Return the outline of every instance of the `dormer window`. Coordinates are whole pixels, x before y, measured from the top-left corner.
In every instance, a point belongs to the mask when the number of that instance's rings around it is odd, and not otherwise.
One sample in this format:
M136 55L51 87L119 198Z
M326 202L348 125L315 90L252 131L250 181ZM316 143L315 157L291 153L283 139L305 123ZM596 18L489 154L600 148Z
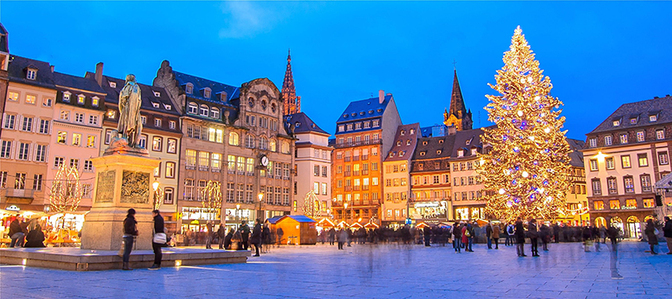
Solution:
M423 141L422 144L424 146L428 145L427 144L427 141Z
M156 91L153 91L154 96L158 98L159 96L160 98L160 92Z
M470 145L473 138L473 137L469 139L466 141L466 144L467 146Z
M154 108L160 108L160 104L155 102L152 102L153 109Z
M300 122L297 122L294 124L295 128L299 128L301 124Z
M390 152L389 155L389 157L394 157L394 152Z
M649 122L656 122L657 120L657 114L653 114L649 115Z
M632 125L636 125L638 120L637 118L630 118L630 124Z
M78 95L78 104L83 105L85 104L85 96L83 94L79 94L81 95Z
M471 155L476 155L477 153L477 148L472 148L471 151Z
M398 140L396 144L398 145L396 146L401 146L402 144L400 140L399 141Z
M220 117L220 110L218 108L214 107L213 107L210 112L210 117L212 118L219 119Z
M440 149L436 151L437 155L440 155L442 152L442 150Z
M464 150L462 149L458 150L457 153L458 157L463 157L464 155Z
M96 96L95 95L92 99L92 104L94 107L98 107L99 105L99 98Z
M617 120L613 120L612 123L614 127L616 127L620 126L620 119L615 119Z
M164 104L164 108L167 110L172 110L172 105Z
M442 139L438 141L439 144L443 144L444 140L443 141Z
M110 108L107 112L107 117L110 119L114 119L116 116L116 111L111 109Z
M203 90L203 94L205 98L210 98L211 94L211 90L210 88L206 88Z
M203 116L207 117L209 114L209 109L207 105L201 105L200 108L200 115Z
M63 93L63 102L68 102L69 104L70 100L71 93L67 91Z
M198 112L198 107L194 102L190 102L188 103L187 112L189 114L197 114Z
M26 79L31 80L36 80L37 69L32 68L28 68L26 74Z
M185 92L188 94L192 94L193 92L193 84L191 83L187 83L185 88Z
M411 140L407 140L406 145L411 145Z
M425 156L426 152L427 151L421 151L420 154L420 156Z
M405 130L401 130L400 133L402 136L405 135Z
M414 129L410 129L410 134L413 135L415 131Z
M225 92L223 91L219 93L219 97L221 101L226 102L228 98L228 94Z
M345 126L343 125L338 125L338 132L342 132L345 131Z
M116 82L112 81L111 82L110 80L109 85L111 88L116 88L117 86Z

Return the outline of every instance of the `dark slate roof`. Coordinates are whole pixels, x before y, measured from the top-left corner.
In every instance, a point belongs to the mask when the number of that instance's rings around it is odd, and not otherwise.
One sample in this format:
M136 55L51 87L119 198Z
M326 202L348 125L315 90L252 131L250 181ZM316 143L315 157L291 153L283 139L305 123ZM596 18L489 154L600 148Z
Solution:
M323 130L311 119L303 112L298 113L285 116L285 120L289 128L288 133L292 128L294 133L298 133L315 132L330 135L330 134Z
M138 83L141 89L142 101L141 109L148 111L156 111L175 115L179 116L180 115L176 108L176 104L172 102L166 91L162 88ZM125 80L108 76L103 76L102 87L105 91L107 95L105 101L108 103L118 104L119 94L125 84ZM88 72L87 73L86 77L94 82L95 74ZM114 88L110 87L110 82L116 82L116 87ZM160 93L159 97L154 96L154 90ZM152 103L159 103L159 108L155 108ZM170 105L171 109L167 110L165 105Z
M378 117L382 116L393 95L389 94L385 95L383 103L379 103L379 98L377 97L356 101L351 102L340 116L336 123L355 121L353 120L360 120Z
M2 24L1 22L0 25L0 34L6 35L7 34L8 34L7 30L5 28Z
M2 52L9 53L8 40L8 33L4 26L0 23L0 51Z
M644 127L652 125L657 125L665 123L672 123L672 96L661 97L632 103L627 103L622 105L598 126L588 134L610 131ZM653 122L649 122L649 115L657 113L657 121ZM620 120L620 125L616 127L613 126L613 120ZM632 118L637 119L635 124L630 123Z
M570 147L571 152L569 153L570 161L570 165L583 168L584 166L583 158L583 154L580 150L584 148L586 142L579 140L567 138L567 141Z
M58 72L54 72L53 75L54 84L65 87L69 87L94 92L101 93L105 94L105 90L102 88L93 80L88 79L84 77L79 77Z
M277 222L284 220L288 218L290 218L300 223L315 223L316 221L306 216L302 215L286 215Z
M418 141L419 136L419 123L413 123L415 124L402 125L398 126L393 144L387 156L384 161L386 162L391 161L397 161L408 160L412 157ZM409 134L412 129L414 132L413 134Z
M445 135L447 136L431 137L426 137L420 138L417 142L417 144L413 158L413 160L429 159L442 158L449 158L451 155L455 139L455 135Z
M239 93L240 91L238 87L229 85L198 77L175 71L173 71L175 78L178 82L183 90L185 90L186 84L190 83L194 85L192 94L186 94L188 97L214 103L227 105L231 105L231 100L239 97ZM226 92L228 97L226 102L221 101L218 95L222 91ZM211 89L211 94L210 98L205 98L203 95L203 90L207 87Z
M31 85L47 88L55 88L53 77L50 64L46 62L35 60L13 55L11 55L8 70L8 76L11 82L16 82ZM38 69L35 81L26 79L26 72L28 67L32 67Z
M459 149L465 149L463 157L471 157L471 147L483 148L480 140L483 130L479 128L479 129L457 131L455 135L455 141L452 151L451 157L458 158L458 154L457 153ZM469 141L469 144L466 143Z

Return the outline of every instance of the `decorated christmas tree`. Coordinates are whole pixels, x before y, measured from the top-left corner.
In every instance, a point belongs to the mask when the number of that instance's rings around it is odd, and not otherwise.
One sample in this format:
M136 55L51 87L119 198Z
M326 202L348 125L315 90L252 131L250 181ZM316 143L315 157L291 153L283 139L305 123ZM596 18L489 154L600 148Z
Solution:
M565 138L566 131L561 131L565 118L560 116L562 101L550 95L552 87L549 77L544 75L519 26L515 31L509 51L505 52L503 60L505 64L503 68L497 71L496 85L488 84L501 95L486 95L490 102L485 108L489 114L488 119L497 125L484 131L483 144L491 145L491 149L482 154L478 170L484 180L487 204L485 213L494 218L510 221L520 217L526 219L531 217L551 220L565 213L566 205L565 196L570 186L569 146Z

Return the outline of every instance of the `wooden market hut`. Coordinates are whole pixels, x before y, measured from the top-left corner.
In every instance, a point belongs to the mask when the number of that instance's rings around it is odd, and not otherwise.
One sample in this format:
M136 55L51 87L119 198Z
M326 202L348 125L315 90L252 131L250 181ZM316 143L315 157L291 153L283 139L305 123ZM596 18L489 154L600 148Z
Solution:
M282 229L283 233L282 239L280 240L280 244L297 245L315 245L317 241L316 221L306 216L300 215L286 215L277 221L274 225L276 230L280 228Z

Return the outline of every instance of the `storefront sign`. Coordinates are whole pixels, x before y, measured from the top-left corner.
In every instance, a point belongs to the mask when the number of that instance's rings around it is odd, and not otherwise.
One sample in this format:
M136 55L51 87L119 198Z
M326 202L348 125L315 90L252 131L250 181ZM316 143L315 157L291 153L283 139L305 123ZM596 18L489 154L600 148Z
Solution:
M439 207L439 202L422 202L420 203L415 203L415 208L420 208L435 207Z
M12 206L8 206L6 209L6 210L11 211L20 211L20 208L15 205L10 205Z

